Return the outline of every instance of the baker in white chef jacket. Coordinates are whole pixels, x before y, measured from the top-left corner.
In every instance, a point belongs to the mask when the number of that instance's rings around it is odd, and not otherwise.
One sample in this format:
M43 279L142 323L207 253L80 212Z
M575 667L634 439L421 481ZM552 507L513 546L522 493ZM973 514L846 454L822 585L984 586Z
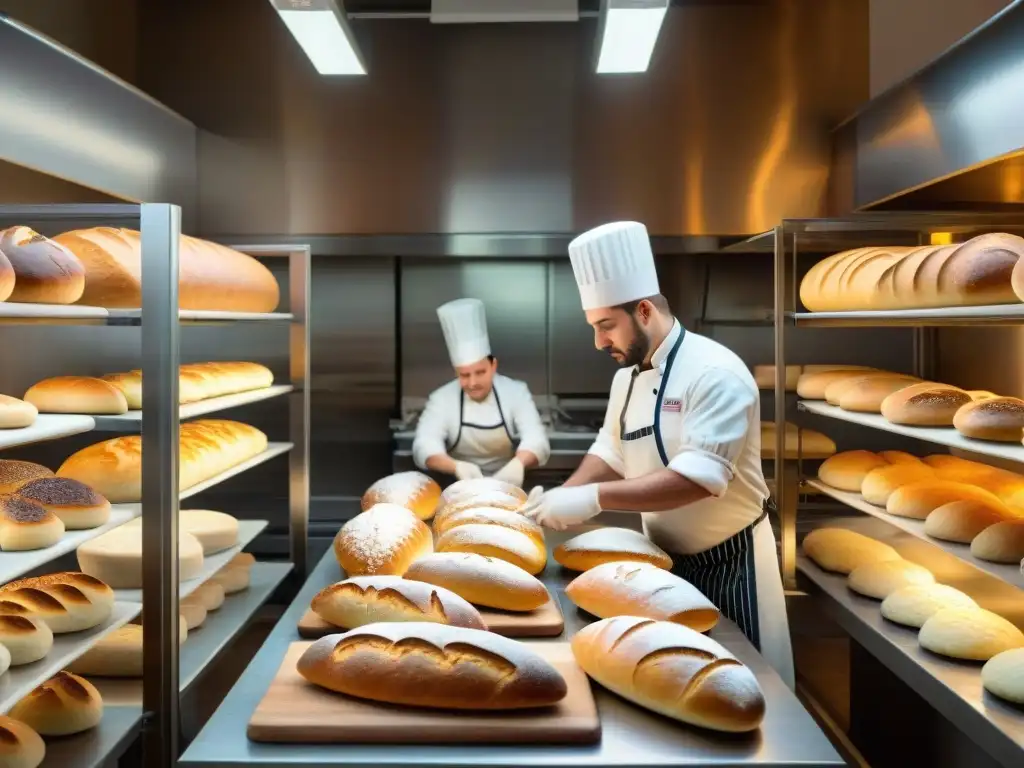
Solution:
M742 360L721 344L681 327L661 293L647 231L641 223L616 221L585 233L569 243L569 254L587 321L594 329L596 347L607 352L622 366L612 382L607 412L600 433L578 469L564 485L534 498L523 512L556 531L586 521L604 509L641 513L646 535L673 557L673 572L696 586L738 626L791 688L794 683L792 652L782 584L774 537L764 506L769 495L761 469L759 392Z
M453 475L459 480L492 476L521 487L526 469L544 464L550 453L547 435L527 384L497 373L498 361L491 353L483 302L475 299L459 299L440 306L437 311L456 379L433 391L419 420L413 445L413 458L418 467Z

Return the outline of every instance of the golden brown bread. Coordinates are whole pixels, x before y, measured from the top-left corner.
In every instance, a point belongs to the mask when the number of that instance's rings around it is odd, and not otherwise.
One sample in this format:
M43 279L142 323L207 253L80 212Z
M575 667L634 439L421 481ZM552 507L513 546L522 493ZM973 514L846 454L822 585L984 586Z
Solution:
M887 466L887 462L877 454L864 450L853 450L835 454L824 461L819 467L818 476L823 483L838 489L851 492L860 492L865 477L873 470Z
M970 396L966 391L948 385L924 382L899 389L888 396L882 401L880 411L883 417L892 423L917 426L952 426L954 417L958 409L972 401Z
M1002 503L993 504L976 500L961 500L948 503L934 509L926 518L924 530L927 535L946 541L968 544L987 527L1017 517Z
M435 535L441 536L446 532L462 525L476 524L495 525L524 533L535 541L539 547L543 547L545 542L543 528L534 521L515 511L498 508L486 507L471 507L447 515L434 526Z
M953 426L965 437L982 440L1019 443L1024 435L1024 400L1012 397L993 397L971 401L959 408L954 415Z
M858 379L865 375L866 369L851 367L822 371L806 372L801 375L797 384L797 393L802 399L819 400L825 400L826 391L829 386L839 381ZM878 371L878 373L889 373L884 371Z
M466 501L482 494L497 491L513 496L519 499L521 503L526 501L527 495L522 489L510 483L491 477L482 477L473 479L461 480L449 485L442 493L442 504L447 505L459 501Z
M551 597L541 581L520 567L501 559L467 552L437 552L423 557L412 564L405 574L407 579L433 584L448 589L473 604L507 611L522 612L535 610L549 601Z
M396 576L383 576L377 575L351 578L325 587L311 600L311 609L329 624L347 629L380 622L430 622L483 630L487 628L478 611L464 599L448 589Z
M568 540L556 548L553 554L555 560L567 569L578 571L586 571L601 564L611 562L646 562L664 569L670 569L673 565L670 556L656 545L642 533L631 529L605 527L583 533Z
M128 409L127 401L121 390L112 384L101 379L81 376L60 376L43 380L30 387L25 394L25 400L33 405L42 413L119 414L125 413Z
M346 633L327 636L309 646L298 661L297 670L309 682L327 689L356 697L410 706L453 709L486 710L516 709L551 706L562 700L568 691L565 680L550 664L523 644L485 631L432 623L399 622L372 624Z
M728 732L744 732L759 728L765 713L765 699L754 674L716 641L680 624L633 617L616 617L602 620L584 627L571 639L574 657L587 674L603 686L637 704L671 718L701 727Z
M34 479L54 476L53 472L44 466L30 462L16 460L0 459L0 494L9 494L15 492L24 484Z
M65 247L24 226L16 226L0 231L0 251L5 255L15 274L14 290L6 297L6 301L28 303L71 304L79 300L85 287L85 270L82 263Z
M1000 499L985 489L967 484L941 480L925 480L904 485L896 489L889 497L886 504L886 512L897 516L923 520L936 508L955 501L971 500L995 506L1000 506Z
M186 364L180 367L179 380L179 403L183 404L270 387L273 383L273 374L266 366L249 362L211 362ZM129 410L138 410L142 409L142 370L133 370L128 372L108 374L100 378L119 389L126 399Z
M103 711L103 700L96 688L85 679L66 671L62 671L35 689L12 707L9 716L24 723L43 736L67 736L93 728L101 722Z
M983 609L945 608L935 613L925 621L918 636L918 641L922 647L933 652L954 658L975 661L986 661L997 654L1010 649L1024 647L1024 632L1002 616Z
M529 535L511 528L487 524L467 524L452 528L438 538L436 548L438 552L452 552L473 553L485 556L499 558L519 567L533 575L540 573L546 565L547 557L545 548Z
M889 464L872 470L865 475L861 485L860 491L865 500L872 504L884 507L892 493L902 486L935 478L935 470L922 462Z
M808 557L825 570L849 575L857 567L868 562L884 560L900 560L901 558L894 548L884 543L847 529L839 528L818 528L807 534L802 543L803 549Z
M333 542L334 551L340 565L348 576L375 575L402 575L415 560L433 551L432 537L429 528L407 508L393 504L379 504L349 520L339 531Z
M69 478L45 477L29 481L18 489L17 496L34 502L59 518L64 524L66 530L79 530L95 528L106 523L110 518L111 505L106 499L84 483Z
M524 503L520 495L507 492L503 490L496 489L465 496L449 503L441 502L433 521L435 530L440 526L444 526L446 521L449 516L468 509L475 509L481 507L514 511L520 509Z
M971 542L971 552L972 556L992 562L1011 564L1023 563L1024 559L1024 520L1016 519L996 523L981 531Z
M42 763L45 757L45 744L42 738L26 724L5 715L0 715L0 764L5 768L38 768Z
M81 656L69 663L69 671L90 677L109 678L141 678L143 674L143 653L144 641L143 628L140 623L127 623L103 638ZM179 628L178 639L179 645L185 642L188 632L187 620L179 613Z
M753 368L753 375L758 388L764 390L773 390L775 386L776 366L772 365L755 365ZM786 365L786 383L785 387L786 391L795 391L800 376L803 372L802 366L792 365Z
M397 504L411 510L420 520L428 520L433 517L440 500L441 490L439 485L430 477L420 472L411 471L392 474L377 481L368 488L361 500L361 510L365 511L379 503Z
M34 577L28 577L10 582L0 587L0 614L37 618L46 623L52 632L57 634L80 631L94 627L108 620L112 614L115 598L114 591L103 581L81 572L60 572Z
M924 463L922 459L904 451L894 450L879 451L878 455L890 464L912 464L919 465Z
M880 413L882 403L889 395L920 382L918 378L904 375L881 374L873 376L845 379L829 387L826 394L832 394L836 405L845 411L871 413Z

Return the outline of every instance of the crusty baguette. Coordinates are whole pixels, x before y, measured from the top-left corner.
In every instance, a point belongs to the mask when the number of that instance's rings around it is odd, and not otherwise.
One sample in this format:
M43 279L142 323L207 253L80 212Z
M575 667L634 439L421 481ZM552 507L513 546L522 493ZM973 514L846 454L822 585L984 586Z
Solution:
M361 508L364 512L379 503L397 504L411 510L420 520L428 520L433 517L440 500L441 490L439 485L430 477L420 472L410 471L389 475L375 482L366 490L361 499Z
M378 504L348 521L339 531L334 540L333 548L340 565L348 576L377 575L402 575L415 560L433 551L432 537L429 528L408 509L396 504Z
M396 576L377 575L351 578L325 587L311 600L311 609L329 624L347 629L380 622L430 622L486 630L486 625L477 610L464 599L448 589Z

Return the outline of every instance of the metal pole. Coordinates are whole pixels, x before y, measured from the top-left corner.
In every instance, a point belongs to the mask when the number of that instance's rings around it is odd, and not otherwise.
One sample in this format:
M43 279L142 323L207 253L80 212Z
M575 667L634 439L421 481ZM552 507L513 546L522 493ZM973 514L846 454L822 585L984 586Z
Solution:
M149 768L172 768L178 761L179 714L178 591L179 431L178 393L180 352L178 315L180 207L166 204L145 204L141 205L142 268L142 296L141 319L143 389L142 450L143 592L143 646L144 764Z
M786 465L786 419L787 415L786 368L786 353L785 342L788 301L788 272L785 251L785 228L777 225L774 229L774 335L775 385L774 419L776 427L776 438L774 470L776 502L779 517L781 541L781 567L784 586L789 589L795 587L795 508L797 491L792 471Z
M294 388L289 397L290 407L290 441L295 445L289 454L289 507L291 559L298 577L304 581L308 574L308 535L310 490L309 475L310 434L311 424L309 390L310 368L310 353L308 314L310 303L310 286L311 262L309 246L289 252L289 278L290 310L293 316L290 326L289 353L291 382Z

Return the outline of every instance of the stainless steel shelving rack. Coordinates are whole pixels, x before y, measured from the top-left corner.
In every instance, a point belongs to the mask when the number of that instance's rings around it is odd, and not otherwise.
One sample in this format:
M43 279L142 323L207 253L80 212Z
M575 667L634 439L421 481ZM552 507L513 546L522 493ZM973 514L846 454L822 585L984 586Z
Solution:
M45 230L54 227L119 226L139 229L142 240L142 307L137 310L109 310L99 307L0 304L0 324L48 322L140 326L144 388L142 416L121 421L88 417L44 418L40 427L0 437L0 449L102 429L143 433L142 504L115 506L115 525L143 514L143 586L140 603L138 594L119 595L114 619L80 644L64 650L65 662L80 655L103 635L143 612L144 669L140 701L108 707L100 728L63 741L44 764L69 768L99 765L118 756L142 730L144 763L149 768L169 768L178 762L180 723L179 694L244 626L294 567L301 583L306 577L309 488L309 344L310 248L305 245L234 245L236 249L262 258L281 257L289 259L289 312L265 314L178 310L180 208L170 204L148 204L0 206L0 227L23 225ZM255 590L233 610L225 613L219 629L203 636L202 647L184 652L189 669L179 670L178 621L178 516L180 499L203 488L178 491L180 420L214 410L209 402L199 409L178 406L179 333L182 323L215 324L237 322L288 322L290 385L278 387L273 394L289 397L290 442L271 445L263 455L201 486L206 488L286 451L289 455L290 564L258 564L254 573ZM6 581L73 550L80 540L39 552L36 558L5 568L6 553L0 554L0 578ZM267 399L267 392L224 399L221 408ZM242 522L247 534L238 549L266 525L261 521ZM50 676L46 669L36 669L36 685ZM9 685L0 684L0 698L12 693Z

